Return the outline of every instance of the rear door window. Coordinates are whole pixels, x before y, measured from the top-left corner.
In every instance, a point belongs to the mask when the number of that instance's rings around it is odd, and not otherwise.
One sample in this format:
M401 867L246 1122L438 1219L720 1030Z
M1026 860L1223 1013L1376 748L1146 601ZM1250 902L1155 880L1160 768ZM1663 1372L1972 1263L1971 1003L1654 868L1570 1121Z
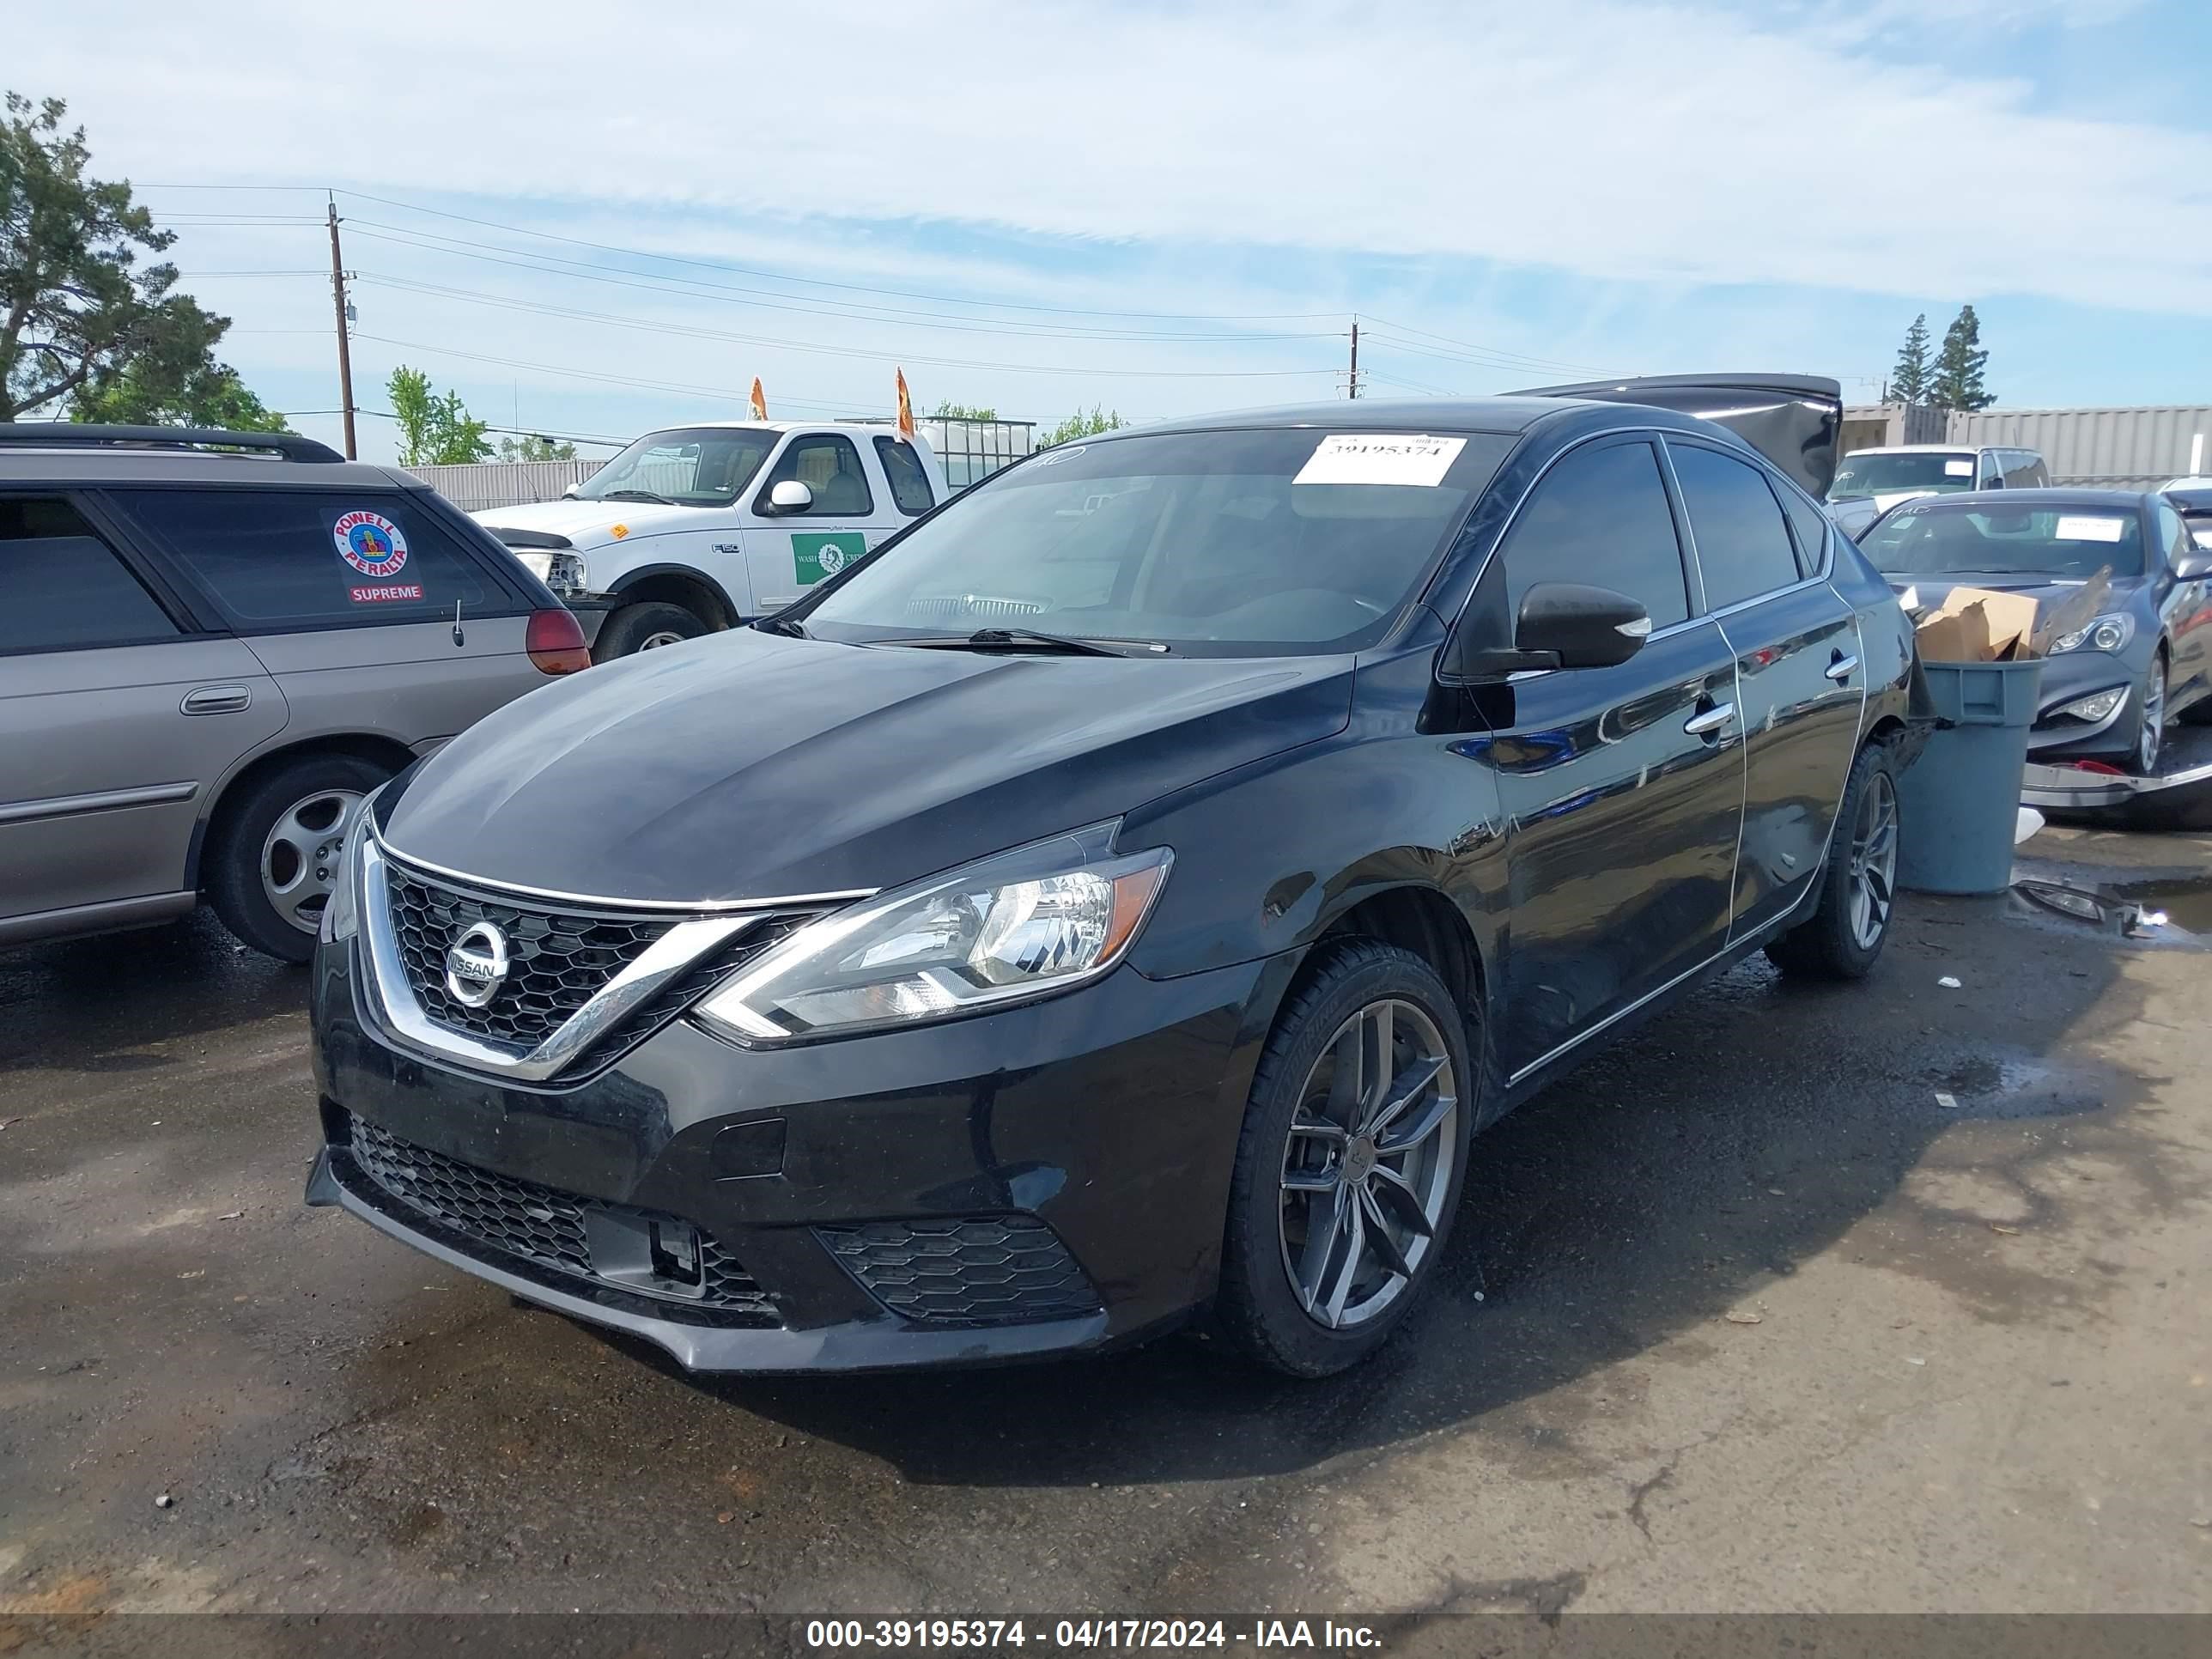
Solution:
M1670 441L1668 447L1682 495L1704 580L1708 609L1717 611L1795 583L1799 578L1798 559L1782 510L1761 471L1748 463L1703 447Z
M113 491L112 499L204 588L235 629L250 634L434 620L452 617L458 604L464 617L514 613L521 609L430 511L404 492L149 488Z
M0 497L0 654L128 645L177 638L180 629L131 570L69 501L54 497Z
M1550 470L1521 511L1504 550L1510 614L1516 617L1529 586L1546 582L1583 583L1612 589L1642 602L1656 628L1686 621L1689 612L1680 546L1656 453L1648 441L1632 441L1574 450Z
M899 511L908 516L918 516L930 510L935 503L928 476L912 446L902 439L878 434L873 441Z

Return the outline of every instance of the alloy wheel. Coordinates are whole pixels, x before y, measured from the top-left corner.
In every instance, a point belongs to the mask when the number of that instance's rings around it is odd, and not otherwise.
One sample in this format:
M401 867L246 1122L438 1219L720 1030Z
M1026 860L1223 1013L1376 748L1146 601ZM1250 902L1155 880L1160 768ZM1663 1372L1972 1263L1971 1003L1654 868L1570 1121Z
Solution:
M1863 951L1873 949L1886 931L1893 905L1898 849L1898 802L1893 785L1886 770L1871 772L1852 829L1848 872L1849 919L1854 942Z
M676 630L663 630L647 635L636 649L647 651L682 643L690 636Z
M280 917L302 932L315 933L338 874L344 839L364 797L361 792L328 788L311 793L279 815L263 842L259 866L264 896Z
M1340 1027L1306 1078L1285 1144L1280 1185L1279 1237L1282 1264L1304 1311L1324 1328L1349 1328L1376 1318L1407 1290L1434 1245L1452 1189L1458 1144L1456 1083L1448 1047L1432 1019L1409 1000L1386 998L1361 1008Z

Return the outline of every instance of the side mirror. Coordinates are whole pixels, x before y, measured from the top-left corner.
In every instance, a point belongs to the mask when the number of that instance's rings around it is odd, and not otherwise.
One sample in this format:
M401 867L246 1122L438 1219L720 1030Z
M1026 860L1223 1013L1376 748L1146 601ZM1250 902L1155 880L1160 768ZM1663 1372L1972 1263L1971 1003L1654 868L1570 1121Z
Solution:
M1554 658L1557 666L1566 669L1607 667L1626 662L1638 652L1652 629L1651 619L1640 602L1616 591L1583 584L1542 583L1532 586L1524 597L1516 626L1515 647L1522 655Z
M2173 565L2175 579L2181 581L2200 581L2212 579L2212 548L2195 547L2183 555Z
M795 479L784 479L774 484L769 493L769 511L771 515L778 515L805 513L812 506L814 498L811 487L802 481Z
M580 495L580 484L572 482L562 489L561 495L562 499L579 499Z

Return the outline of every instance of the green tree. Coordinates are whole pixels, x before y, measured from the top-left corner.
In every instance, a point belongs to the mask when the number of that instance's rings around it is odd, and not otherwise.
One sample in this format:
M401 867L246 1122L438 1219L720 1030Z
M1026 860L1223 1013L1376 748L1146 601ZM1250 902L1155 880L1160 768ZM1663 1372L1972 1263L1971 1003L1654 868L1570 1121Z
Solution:
M1929 331L1924 313L1917 315L1905 337L1892 373L1888 389L1890 399L1908 404L1923 404L1929 401L1932 386Z
M1079 410L1052 428L1039 441L1039 448L1048 448L1073 441L1119 428L1127 424L1116 410L1108 411L1098 404L1087 413Z
M574 443L553 440L540 434L504 437L499 441L497 459L503 462L570 461L578 458Z
M1948 328L1935 364L1929 401L1944 409L1973 411L1986 408L1996 401L1996 395L1985 386L1984 373L1989 354L1979 347L1978 319L1971 304L1966 304Z
M940 403L928 418L978 421L998 421L1000 417L994 407L965 405L946 401Z
M400 365L394 369L387 383L387 395L402 430L398 463L404 466L471 464L489 459L494 453L485 422L470 416L457 393L450 389L441 396L432 392L428 374Z
M284 416L268 408L229 366L210 359L179 380L130 370L88 383L71 398L70 409L73 421L128 424L178 424L261 432L289 432Z
M61 100L33 100L10 91L0 118L0 422L64 406L81 417L112 411L156 420L204 419L219 411L250 413L261 405L211 354L230 324L175 290L177 267L165 261L141 266L141 257L167 252L175 233L158 228L126 181L102 181L88 176L89 154L82 128L64 129L66 104Z

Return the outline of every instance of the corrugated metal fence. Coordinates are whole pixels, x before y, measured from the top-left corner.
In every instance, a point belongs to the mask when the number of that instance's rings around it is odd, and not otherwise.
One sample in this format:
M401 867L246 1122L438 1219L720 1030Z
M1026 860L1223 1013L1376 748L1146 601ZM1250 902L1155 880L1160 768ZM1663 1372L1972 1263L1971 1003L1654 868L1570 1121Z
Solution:
M2015 446L2039 451L2048 463L2054 483L2124 489L2149 489L2190 471L2193 439L2203 434L2206 465L2212 465L2212 405L2032 410L2000 410L1952 414L1944 441L1979 446Z
M567 487L589 478L601 463L593 459L572 461L496 462L471 465L418 466L405 470L427 483L465 512L558 499Z

